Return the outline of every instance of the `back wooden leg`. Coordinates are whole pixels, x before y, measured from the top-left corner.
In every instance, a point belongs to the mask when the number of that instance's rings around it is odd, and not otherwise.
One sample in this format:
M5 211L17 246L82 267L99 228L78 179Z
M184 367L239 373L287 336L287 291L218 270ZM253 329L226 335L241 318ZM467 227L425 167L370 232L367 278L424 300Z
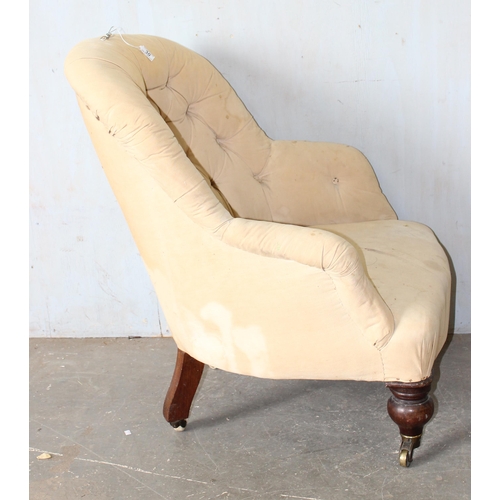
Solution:
M172 426L176 430L180 431L185 429L192 402L200 381L205 364L193 358L186 353L178 349L176 364L172 380L165 399L163 410L163 414L165 418Z
M399 427L402 440L400 448L400 465L408 468L413 458L413 450L420 446L420 441L424 426L432 417L434 410L434 403L429 394L431 388L432 376L420 382L414 383L400 383L392 382L385 385L393 392L387 404L388 412L391 418Z

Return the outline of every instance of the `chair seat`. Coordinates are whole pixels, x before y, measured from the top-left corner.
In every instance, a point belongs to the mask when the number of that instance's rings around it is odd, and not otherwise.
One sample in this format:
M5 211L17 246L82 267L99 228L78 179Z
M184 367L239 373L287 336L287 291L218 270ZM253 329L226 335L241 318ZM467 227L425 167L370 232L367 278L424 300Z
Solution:
M446 340L448 319L450 278L448 259L432 231L425 225L414 222L395 220L384 220L347 224L322 225L314 227L340 235L351 243L362 256L367 274L393 314L395 322L395 331L387 345L381 349L386 380L399 380L407 373L414 371L430 372L433 361ZM407 380L412 382L412 376L408 376Z

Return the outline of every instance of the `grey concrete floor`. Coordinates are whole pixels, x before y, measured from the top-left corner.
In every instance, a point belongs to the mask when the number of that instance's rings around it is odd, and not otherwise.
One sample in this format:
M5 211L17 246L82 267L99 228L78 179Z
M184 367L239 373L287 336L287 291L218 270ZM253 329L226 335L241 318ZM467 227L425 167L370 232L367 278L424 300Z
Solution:
M30 498L34 500L66 500L70 499L199 500L217 499L246 500L302 499L307 500L354 499L467 499L471 497L471 391L470 387L471 335L451 335L435 366L433 395L437 408L409 469L398 466L399 431L386 413L386 403L390 393L382 383L307 381L274 381L241 376L206 368L185 432L175 432L164 420L161 412L163 401L174 367L176 348L171 338L113 339L30 339ZM50 453L51 459L36 459L44 452Z

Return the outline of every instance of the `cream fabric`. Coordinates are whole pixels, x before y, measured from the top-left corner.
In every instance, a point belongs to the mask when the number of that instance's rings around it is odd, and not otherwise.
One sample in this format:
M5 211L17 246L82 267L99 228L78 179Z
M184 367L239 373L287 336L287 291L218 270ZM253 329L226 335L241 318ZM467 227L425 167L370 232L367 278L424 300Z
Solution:
M65 72L76 93L85 122L105 172L119 202L153 282L178 347L201 361L232 372L271 378L294 378L416 381L427 377L447 335L449 309L450 273L447 258L432 232L420 223L399 221L388 203L366 158L353 147L327 143L273 141L264 134L227 82L208 61L180 45L154 36L126 35L128 44L145 46L155 57L153 62L115 35L107 40L93 39L78 44L66 58Z

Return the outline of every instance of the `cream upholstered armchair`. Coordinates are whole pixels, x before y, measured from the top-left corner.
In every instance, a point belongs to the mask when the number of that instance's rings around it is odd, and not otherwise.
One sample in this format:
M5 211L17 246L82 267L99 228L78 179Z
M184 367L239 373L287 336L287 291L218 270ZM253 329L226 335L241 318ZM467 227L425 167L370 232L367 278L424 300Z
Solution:
M424 427L434 412L430 395L432 366L447 337L450 289L450 273L447 257L430 229L416 222L400 221L382 193L370 163L356 148L338 144L272 140L261 130L229 84L207 60L177 43L149 35L108 36L79 43L66 58L65 72L77 96L83 117L104 169L125 216L154 285L178 349L176 369L164 404L164 415L174 428L183 429L205 364L239 374L276 379L335 379L385 382L392 393L388 403L389 414L401 431L400 464L408 467Z

